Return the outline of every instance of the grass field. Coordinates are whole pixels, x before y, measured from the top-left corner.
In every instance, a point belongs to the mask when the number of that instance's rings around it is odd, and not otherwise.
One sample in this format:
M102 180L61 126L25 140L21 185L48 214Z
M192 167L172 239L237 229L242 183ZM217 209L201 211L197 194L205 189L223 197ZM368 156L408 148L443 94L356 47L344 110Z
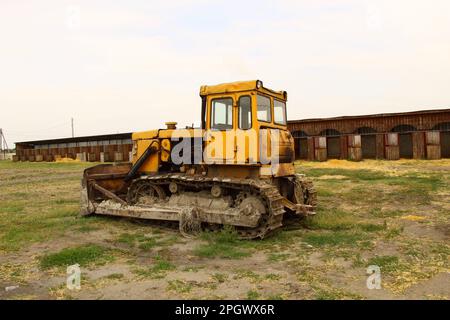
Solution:
M296 168L314 179L319 195L318 215L303 222L302 228L286 229L263 241L239 241L230 227L219 233L205 233L195 239L183 238L176 230L161 228L151 224L116 218L78 216L81 171L91 163L15 163L0 160L0 299L163 299L184 298L209 299L448 299L450 295L450 160L428 161L373 161L353 162L333 160L324 163L298 162ZM82 269L81 290L66 289L66 266L78 263ZM381 290L368 290L366 284L368 265L377 265L381 268L382 286Z

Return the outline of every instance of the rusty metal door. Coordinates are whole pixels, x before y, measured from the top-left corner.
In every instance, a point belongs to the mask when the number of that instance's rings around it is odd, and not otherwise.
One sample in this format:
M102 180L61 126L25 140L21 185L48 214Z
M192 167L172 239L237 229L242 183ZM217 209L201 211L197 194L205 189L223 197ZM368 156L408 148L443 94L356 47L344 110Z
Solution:
M340 137L328 137L327 140L327 157L330 158L335 158L339 159L341 155L340 144Z
M297 157L301 159L307 159L308 155L308 145L307 138L299 138L298 140L298 144L299 148Z
M376 136L374 135L362 135L361 137L361 141L362 155L363 159L375 159L376 157Z
M441 157L444 158L450 158L450 131L446 131L448 132L441 132L440 143L441 141Z
M299 155L300 159L307 159L308 157L308 143L307 138L300 138L299 141Z
M412 134L410 133L399 133L399 154L400 158L413 158L413 147Z

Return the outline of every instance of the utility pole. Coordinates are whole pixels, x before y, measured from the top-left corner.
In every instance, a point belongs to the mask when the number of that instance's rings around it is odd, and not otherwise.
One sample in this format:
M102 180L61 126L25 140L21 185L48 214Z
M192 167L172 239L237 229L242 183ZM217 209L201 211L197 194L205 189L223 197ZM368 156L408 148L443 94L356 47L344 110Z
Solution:
M71 121L71 125L72 133L72 137L74 137L74 120L72 116Z
M4 151L3 152L4 156L3 157L4 161L6 158L6 154L8 151L8 146L5 138L3 132L2 128L0 128L0 152Z

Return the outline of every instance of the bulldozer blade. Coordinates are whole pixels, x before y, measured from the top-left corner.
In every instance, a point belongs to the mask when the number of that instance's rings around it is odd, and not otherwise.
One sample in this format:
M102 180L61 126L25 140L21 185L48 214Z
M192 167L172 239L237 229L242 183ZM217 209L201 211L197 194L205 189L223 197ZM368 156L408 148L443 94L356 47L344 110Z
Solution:
M119 204L111 200L106 200L99 204L95 208L95 214L117 216L155 220L180 221L180 214L183 208L166 206L141 206L137 205L133 206ZM197 208L197 219L202 222L217 224L232 225L246 227L254 227L258 225L259 220L259 216L253 216L243 217L237 214L230 212L214 210L205 211L200 208Z
M80 211L81 215L86 215L94 213L98 200L111 199L123 205L127 203L119 195L125 195L129 184L123 180L131 169L131 163L120 163L118 164L103 164L85 169L81 183L81 207Z

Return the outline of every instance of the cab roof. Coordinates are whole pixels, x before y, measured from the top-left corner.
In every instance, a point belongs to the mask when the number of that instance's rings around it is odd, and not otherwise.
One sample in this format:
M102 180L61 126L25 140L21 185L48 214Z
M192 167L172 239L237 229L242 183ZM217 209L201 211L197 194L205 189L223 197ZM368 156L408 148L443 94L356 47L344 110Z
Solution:
M283 100L287 100L287 95L286 91L275 91L264 87L261 80L251 80L249 81L242 81L226 83L219 84L210 86L208 85L204 85L200 87L200 96L204 96L214 94L219 94L236 92L249 91L253 90L268 94ZM261 85L258 88L258 83Z

